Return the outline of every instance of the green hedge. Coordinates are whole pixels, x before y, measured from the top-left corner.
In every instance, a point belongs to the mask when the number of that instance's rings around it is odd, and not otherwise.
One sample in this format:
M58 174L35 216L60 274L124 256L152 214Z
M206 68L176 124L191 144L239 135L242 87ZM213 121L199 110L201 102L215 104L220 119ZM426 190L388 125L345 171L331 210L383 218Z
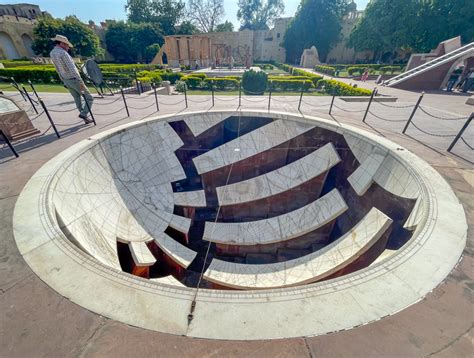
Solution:
M60 83L60 79L54 67L50 67L44 66L38 65L40 66L23 67L3 69L0 69L0 76L9 78L12 77L14 78L16 82L23 83L27 83L29 80L33 82L46 83Z
M315 87L312 81L308 79L299 80L293 79L274 79L270 81L270 85L273 91L301 91L303 85L305 91L310 90L308 89Z
M318 72L332 76L335 76L336 70L336 68L331 66L320 65L316 65L318 66L315 66L315 70Z
M153 71L162 69L162 66L158 65L140 64L99 64L100 69L103 71L120 73L125 72L133 73L135 71L137 72L146 70L149 71Z
M371 91L366 89L354 87L340 81L334 80L323 80L318 81L317 87L325 92L329 94L333 94L337 96L369 96L373 93Z
M137 73L138 78L137 79L143 83L147 83L156 85L157 86L161 86L163 80L159 72L157 71L141 71Z
M186 82L188 88L191 89L196 89L204 87L202 83L204 78L191 75L188 76L185 76L180 79L185 82Z
M239 83L240 83L237 79L226 77L221 77L217 78L205 78L203 82L204 82L206 88L211 90L213 85L215 90L235 90L239 88Z
M268 77L266 73L262 71L257 72L252 70L249 70L244 72L242 79L242 86L244 93L254 95L263 94L267 87L267 83Z
M395 72L400 72L404 69L400 66L382 66L384 67L380 67L379 70L382 74L389 73L393 74Z

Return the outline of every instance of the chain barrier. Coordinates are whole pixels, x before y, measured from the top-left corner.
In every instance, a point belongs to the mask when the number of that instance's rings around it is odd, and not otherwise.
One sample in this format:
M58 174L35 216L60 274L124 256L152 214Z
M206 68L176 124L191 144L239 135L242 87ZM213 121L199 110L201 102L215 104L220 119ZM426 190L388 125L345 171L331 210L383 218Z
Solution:
M303 100L302 99L302 103L303 103L311 107L317 108L321 108L325 107L330 106L330 103L325 104L321 105L315 105L311 103L307 102Z
M381 120L388 122L406 122L406 119L399 120L391 119L384 118L379 116L375 114L371 111L369 109L368 113L369 113L373 116Z
M72 123L57 123L56 121L55 125L58 127L63 127L74 126L80 124L85 124L84 120L80 120L80 121Z
M221 101L228 102L238 100L238 97L225 98L219 97L216 96L215 99Z
M200 101L190 99L190 96L188 96L188 100L189 102L198 103L204 103L209 101L210 99L210 98L203 100L198 100Z
M293 100L289 101L291 100L283 100L276 97L272 96L272 101L274 101L282 103L295 103L299 102L299 99Z
M412 121L411 124L417 129L421 132L431 136L443 138L456 137L456 135L450 135L436 134L428 132L424 130L419 127Z
M357 110L350 110L344 109L335 104L334 103L334 107L335 107L343 111L351 113L359 113L367 111L365 110L367 109Z
M137 110L142 110L147 109L153 106L156 106L156 103L153 103L145 107L139 108L140 107L135 107L128 105L128 109L129 108Z
M377 101L373 102L375 103L385 107L400 109L407 108L412 108L414 106L413 104L400 106L390 105L389 104Z
M94 105L97 106L102 106L109 105L115 103L120 100L122 100L121 96L120 98L119 96L118 98L110 102L105 102L107 103L94 101Z
M113 112L107 113L100 113L94 112L94 115L99 115L106 116L113 115L118 113L124 109L126 108L124 107L122 107L118 110Z
M268 98L266 97L256 100L252 100L247 97L243 97L241 98L249 102L257 103L265 101L268 101Z
M47 132L51 130L52 126L51 124L46 130L37 136L37 137L41 137L45 135Z
M42 111L42 112L35 116L36 117L30 118L30 121L34 121L35 120L41 116L46 112L44 111Z
M473 147L467 143L467 141L462 137L460 137L461 141L463 141L465 145L469 148L474 151L474 147Z
M454 121L455 120L459 120L466 119L466 117L461 117L449 118L436 116L432 114L427 111L421 106L419 106L419 108L422 112L431 117L436 118L434 119L445 120L450 121L450 120Z
M66 110L58 110L48 109L49 112L58 113L67 113L72 112L77 110L77 108L76 107Z
M183 99L179 101L174 103L168 103L160 101L160 103L159 101L160 105L176 105L185 101L185 99Z

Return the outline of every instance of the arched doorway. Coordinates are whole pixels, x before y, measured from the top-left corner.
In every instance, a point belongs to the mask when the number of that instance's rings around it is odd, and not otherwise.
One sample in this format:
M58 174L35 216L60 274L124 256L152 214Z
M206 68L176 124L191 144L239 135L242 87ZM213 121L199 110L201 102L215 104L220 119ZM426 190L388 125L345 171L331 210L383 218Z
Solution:
M33 42L32 38L27 34L23 34L21 37L24 45L27 51L29 57L35 56L35 53L32 48Z
M4 32L0 32L0 46L6 59L17 59L21 57L18 52L11 38L8 34Z

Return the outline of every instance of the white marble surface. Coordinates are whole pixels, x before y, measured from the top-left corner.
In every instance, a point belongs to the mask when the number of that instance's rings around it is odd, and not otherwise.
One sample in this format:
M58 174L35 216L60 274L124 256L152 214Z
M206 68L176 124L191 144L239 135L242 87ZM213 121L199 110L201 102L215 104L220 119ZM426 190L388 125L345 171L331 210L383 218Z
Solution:
M392 220L376 208L372 208L366 216L348 232L334 242L311 254L292 260L270 264L240 264L214 259L204 274L205 278L218 284L234 288L247 289L255 289L283 287L312 282L322 279L341 269L352 262L364 253L378 241L391 224Z
M370 187L373 182L373 178L379 169L382 163L386 156L387 152L381 150L377 148L374 148L371 154L367 156L361 164L347 179L350 184L356 193L360 196L364 195Z
M203 114L199 116L185 116L184 121L191 131L195 137L201 134L229 117L229 115L225 113L218 113L208 112Z
M219 203L221 206L243 203L257 200L281 193L296 187L318 176L327 171L340 162L340 158L332 143L327 143L322 147L302 158L281 168L265 174L243 181L217 188L217 192Z
M168 285L180 287L187 287L184 285L179 281L171 275L170 275L168 276L167 276L159 278L151 278L150 281Z
M291 239L300 236L317 229L335 219L349 208L347 206L338 190L334 189L319 199L301 208L279 216L263 220L234 223L206 222L203 238L205 240L217 243L233 245L251 245L275 243Z
M207 204L204 190L196 190L198 191L180 192L174 192L173 195L174 200L174 204L179 206L196 207L206 207Z
M69 241L59 227L53 203L54 185L60 170L76 159L77 153L93 147L116 132L158 121L180 120L183 115L175 114L145 121L134 122L92 137L69 148L45 164L28 182L17 200L13 217L13 230L18 249L26 262L39 278L53 289L73 302L95 313L134 326L173 334L204 338L239 340L273 339L321 335L360 326L396 313L417 302L439 285L458 262L466 243L467 225L463 208L448 184L434 169L421 159L391 141L350 126L332 121L296 114L270 112L242 111L241 115L281 118L289 118L365 139L367 143L385 147L406 167L419 189L426 209L410 241L398 252L375 265L346 276L303 286L249 292L208 290L199 290L194 318L189 326L187 319L195 292L193 289L163 285L127 275L101 262ZM236 111L228 111L226 115L236 115Z
M275 121L222 145L203 154L193 159L193 161L199 174L202 174L237 162L248 158L261 152L272 148L312 129L314 126L305 123L279 120Z
M186 269L194 259L196 257L197 253L176 241L169 236L165 233L161 233L156 236L154 240L157 245L172 259L178 264Z
M404 198L413 199L417 199L420 194L420 185L416 181L408 165L400 161L396 156L393 151L404 151L406 150L395 145L391 152L376 142L369 142L364 137L359 134L345 132L343 135L356 159L361 163L370 163L365 161L372 155L378 153L385 156L382 163L378 165L379 157L377 161L378 168L372 176L372 180L386 190L393 194ZM350 183L355 185L354 189L362 191L364 188L363 183L368 181L368 175L360 175L363 173L357 173ZM363 179L357 184L359 178Z
M155 257L153 255L147 247L146 243L142 242L132 242L128 244L133 259L136 266L149 266L153 265L156 261Z

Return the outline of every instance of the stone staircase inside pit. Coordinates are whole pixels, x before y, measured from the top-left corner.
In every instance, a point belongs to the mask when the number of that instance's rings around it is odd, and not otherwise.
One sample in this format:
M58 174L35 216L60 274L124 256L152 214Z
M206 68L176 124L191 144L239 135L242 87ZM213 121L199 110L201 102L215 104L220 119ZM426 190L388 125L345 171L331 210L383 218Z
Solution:
M400 83L429 71L446 63L454 60L460 57L470 54L474 55L474 41L468 44L446 54L442 56L436 58L419 66L412 69L403 73L383 82L383 85L390 87L395 86Z

